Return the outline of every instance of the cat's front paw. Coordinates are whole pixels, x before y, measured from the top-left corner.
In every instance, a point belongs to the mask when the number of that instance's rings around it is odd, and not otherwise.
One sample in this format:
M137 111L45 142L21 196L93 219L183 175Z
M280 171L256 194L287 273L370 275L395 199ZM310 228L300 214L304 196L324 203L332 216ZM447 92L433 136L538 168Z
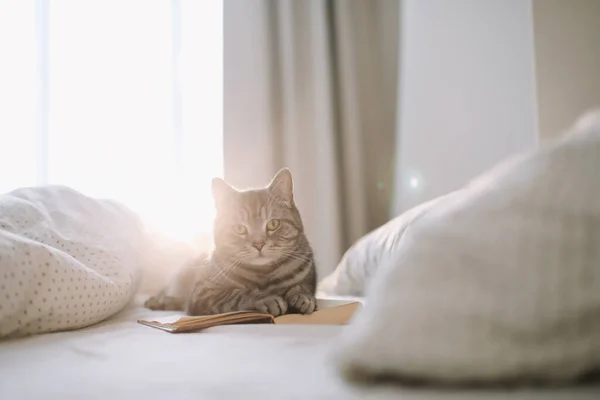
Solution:
M153 310L165 310L178 311L183 309L183 304L181 299L169 296L156 295L152 297L145 301L144 307Z
M270 296L256 301L254 305L258 311L270 314L275 317L285 314L287 312L288 306L287 302L283 298L279 296Z
M290 308L302 314L311 314L315 311L317 306L315 297L301 292L299 293L292 294L286 298Z
M149 309L152 310L160 310L164 309L164 305L161 302L158 296L153 296L151 297L145 301L144 306L144 307Z

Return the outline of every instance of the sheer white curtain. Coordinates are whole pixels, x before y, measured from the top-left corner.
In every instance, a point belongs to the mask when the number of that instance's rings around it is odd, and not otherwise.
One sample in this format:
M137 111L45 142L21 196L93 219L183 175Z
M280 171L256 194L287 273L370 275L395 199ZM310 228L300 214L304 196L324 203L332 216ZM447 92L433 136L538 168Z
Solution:
M91 196L110 198L123 202L141 215L150 226L168 234L185 239L209 230L213 214L209 179L222 173L222 0L0 0L0 193L22 186L53 184L65 184Z

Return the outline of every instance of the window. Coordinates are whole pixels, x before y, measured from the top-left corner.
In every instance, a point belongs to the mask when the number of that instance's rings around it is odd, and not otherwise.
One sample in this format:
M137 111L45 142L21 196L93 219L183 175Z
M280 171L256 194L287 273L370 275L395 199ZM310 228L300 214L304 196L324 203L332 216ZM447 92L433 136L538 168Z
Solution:
M222 173L222 1L170 0L0 0L0 139L2 146L0 161L0 191L5 192L21 186L52 184L67 185L87 195L118 200L140 214L151 228L186 240L196 233L209 232L213 216L209 179Z

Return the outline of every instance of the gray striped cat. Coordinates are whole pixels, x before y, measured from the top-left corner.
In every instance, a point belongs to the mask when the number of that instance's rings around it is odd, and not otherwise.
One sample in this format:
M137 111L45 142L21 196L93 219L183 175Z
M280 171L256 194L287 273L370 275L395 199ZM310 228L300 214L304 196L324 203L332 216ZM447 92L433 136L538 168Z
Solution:
M293 199L293 183L289 169L281 169L268 186L262 189L240 191L233 188L223 180L218 178L213 179L212 187L217 213L214 225L214 249L212 253L186 263L160 293L146 301L145 306L151 309L185 310L189 315L205 315L244 310L260 311L276 316L291 312L309 314L315 310L316 271L312 250L304 233L302 219Z

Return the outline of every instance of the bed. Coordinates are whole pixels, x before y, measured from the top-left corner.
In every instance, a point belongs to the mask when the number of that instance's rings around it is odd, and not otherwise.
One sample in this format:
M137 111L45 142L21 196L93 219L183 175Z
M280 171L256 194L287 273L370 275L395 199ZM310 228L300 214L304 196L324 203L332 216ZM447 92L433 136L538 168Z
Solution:
M321 289L338 295L365 294L365 306L347 326L255 325L217 327L194 333L171 334L136 323L138 319L151 319L172 313L146 310L141 305L164 279L155 274L161 265L179 265L175 257L144 232L134 214L117 204L85 197L65 187L22 189L0 199L0 399L284 399L599 399L600 384L597 378L584 385L579 378L598 372L600 365L600 253L597 241L600 236L600 181L596 175L600 153L600 111L592 119L583 120L566 139L536 152L519 156L481 176L466 187L400 216L362 239L350 249L332 276L322 281ZM407 377L430 384L418 387L406 385ZM394 378L392 383L382 383L381 377Z
M256 325L217 327L196 333L174 335L137 324L137 319L170 313L149 311L140 306L145 296L138 296L125 310L103 322L80 330L47 334L0 342L0 399L42 399L46 400L93 399L292 399L494 399L509 397L516 399L598 399L599 388L590 387L570 388L539 391L525 390L516 392L500 390L480 391L410 388L392 385L362 387L346 383L329 363L328 351L332 342L346 328L338 326L296 326Z

